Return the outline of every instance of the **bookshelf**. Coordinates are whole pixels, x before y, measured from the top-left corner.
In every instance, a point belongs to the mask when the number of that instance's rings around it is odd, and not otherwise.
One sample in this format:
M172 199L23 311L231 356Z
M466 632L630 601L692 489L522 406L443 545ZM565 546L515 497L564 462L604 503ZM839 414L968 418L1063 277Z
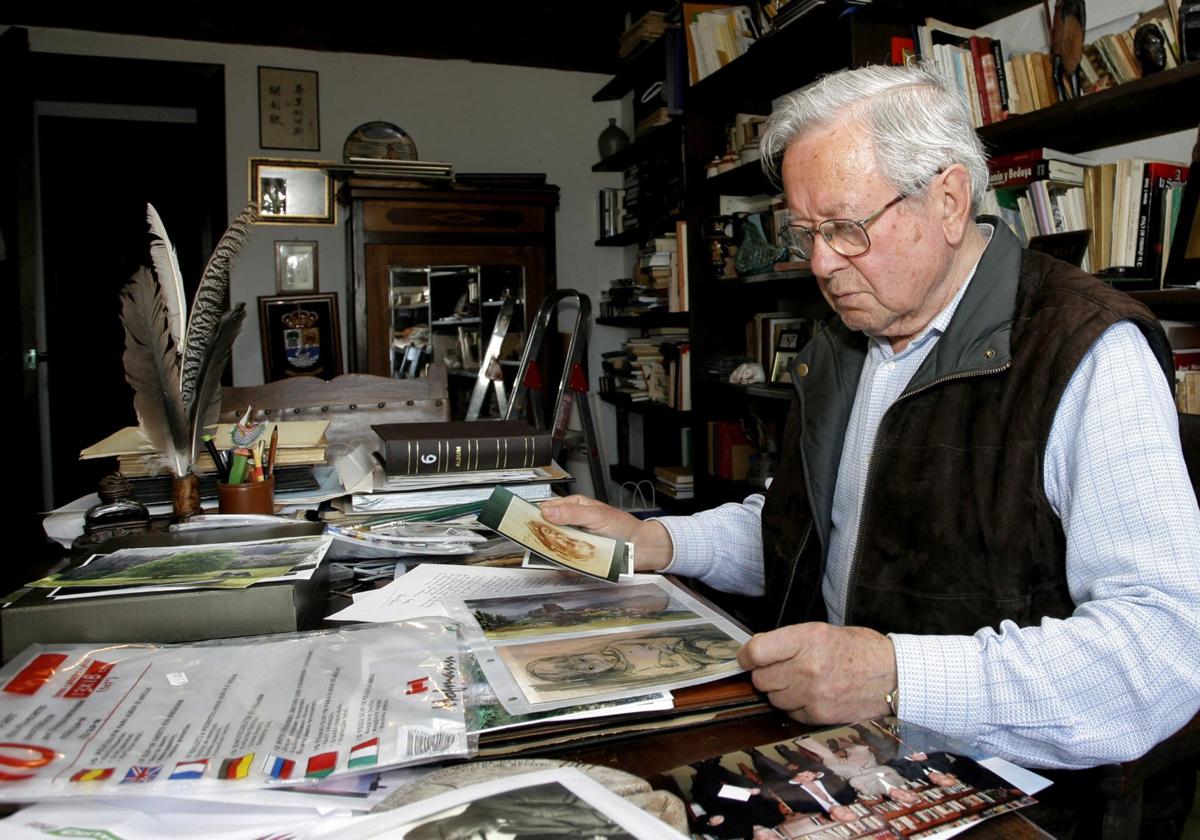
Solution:
M965 4L944 0L928 0L896 7L858 7L851 13L837 3L818 7L797 22L754 43L744 55L686 89L681 114L661 131L679 151L684 178L682 217L691 231L705 231L705 222L718 215L719 196L751 196L778 192L754 160L708 179L707 164L725 151L726 127L738 113L769 114L772 99L807 84L823 72L886 61L891 35L912 36L912 24L930 16L958 26L976 29L1040 4L1022 0ZM786 309L813 319L829 313L809 273L802 271L721 280L713 267L705 237L688 235L688 252L693 393L693 456L697 501L706 506L737 499L754 490L748 483L707 477L705 427L707 421L751 417L770 433L781 429L791 398L790 388L768 383L737 387L708 374L711 360L745 346L744 322L752 313ZM1200 119L1200 62L1194 62L1078 99L986 125L978 130L991 155L1044 146L1075 153L1141 140L1195 126ZM1139 293L1160 317L1200 321L1200 292ZM657 153L666 148L648 135L623 150L620 159L603 161L592 169L612 172L639 159L652 147ZM627 93L646 70L643 65L618 74L593 99L615 99ZM653 61L665 61L665 55L656 53Z

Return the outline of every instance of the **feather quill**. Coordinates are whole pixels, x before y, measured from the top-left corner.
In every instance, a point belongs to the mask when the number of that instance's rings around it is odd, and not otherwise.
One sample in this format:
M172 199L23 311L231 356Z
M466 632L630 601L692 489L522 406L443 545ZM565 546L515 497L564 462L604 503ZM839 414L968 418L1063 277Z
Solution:
M175 249L168 236L162 221L154 206L147 203L147 220L153 238L150 247L151 257L159 283L163 291L170 333L177 353L183 353L187 313L187 306L182 275L179 265Z
M235 218L218 243L203 272L187 323L182 357L181 378L181 392L184 409L190 412L198 382L204 351L215 334L224 313L224 304L229 282L229 274L234 260L246 242L252 225L257 217L257 206L251 202Z
M218 422L221 405L221 376L231 356L233 345L245 318L245 303L238 303L232 310L223 314L212 337L202 353L194 398L188 412L188 419L190 430L190 460L194 464L201 447L204 430Z
M156 453L160 453L175 476L183 477L190 469L188 420L180 399L178 358L167 322L168 316L161 285L144 266L138 270L123 291L121 319L125 328L125 349L123 357L126 379L134 391L134 405L140 426Z

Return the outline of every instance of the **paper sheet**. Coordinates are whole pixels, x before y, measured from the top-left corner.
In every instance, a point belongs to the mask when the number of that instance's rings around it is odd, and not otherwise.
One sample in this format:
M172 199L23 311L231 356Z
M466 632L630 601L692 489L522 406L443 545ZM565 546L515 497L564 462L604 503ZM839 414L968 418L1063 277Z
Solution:
M358 597L351 606L328 617L332 620L345 621L384 622L430 615L449 615L443 601L460 600L465 597L516 595L554 588L574 588L579 586L579 577L568 573L507 568L421 564L385 587Z

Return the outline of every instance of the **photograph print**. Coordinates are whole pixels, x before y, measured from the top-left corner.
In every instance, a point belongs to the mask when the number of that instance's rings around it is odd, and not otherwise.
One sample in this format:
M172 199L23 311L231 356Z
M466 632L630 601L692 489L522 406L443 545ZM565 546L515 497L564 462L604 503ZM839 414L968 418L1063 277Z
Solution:
M844 726L716 756L668 772L685 802L694 835L761 840L842 840L863 837L933 837L1004 812L1033 804L1032 799L970 758L902 741L887 719Z
M515 840L553 837L574 838L603 838L607 840L636 840L634 836L565 787L556 783L547 783L499 793L448 809L423 820L402 832L404 840L442 840L450 838L511 838Z
M281 540L216 544L187 547L166 547L122 549L112 553L94 555L82 565L70 568L29 584L40 587L102 587L183 585L207 588L244 588L263 578L280 576L301 565L311 563L320 558L320 551L325 542L320 536Z
M610 694L644 693L708 681L741 672L735 657L743 641L712 623L704 622L663 629L646 629L528 643L514 643L496 647L495 652L503 662L530 706L589 698L600 699Z
M489 640L502 640L532 636L585 632L629 626L699 619L699 615L655 581L616 588L607 586L533 593L528 595L492 598L465 599L464 604Z
M623 566L626 550L624 541L611 539L564 526L553 525L545 520L536 506L516 496L504 487L497 487L478 517L479 522L561 567L595 578L615 583Z

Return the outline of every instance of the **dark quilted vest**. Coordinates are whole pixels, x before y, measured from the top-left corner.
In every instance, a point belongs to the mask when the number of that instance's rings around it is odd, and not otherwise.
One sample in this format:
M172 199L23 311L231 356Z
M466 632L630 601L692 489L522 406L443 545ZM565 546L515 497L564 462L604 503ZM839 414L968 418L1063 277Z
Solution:
M1100 333L1119 320L1130 319L1140 327L1171 378L1170 352L1160 326L1143 306L1065 263L1034 252L1023 252L1004 225L1000 223L948 328L881 423L870 468L856 560L851 575L846 622L888 632L966 635L1008 619L1023 626L1070 615L1075 608L1066 584L1063 529L1043 493L1043 455L1056 409L1073 371ZM830 531L830 512L843 440L865 352L865 338L837 323L819 335L801 354L793 376L798 392L786 429L784 462L769 492L762 516L768 609L758 624L769 627L826 617L819 588Z

